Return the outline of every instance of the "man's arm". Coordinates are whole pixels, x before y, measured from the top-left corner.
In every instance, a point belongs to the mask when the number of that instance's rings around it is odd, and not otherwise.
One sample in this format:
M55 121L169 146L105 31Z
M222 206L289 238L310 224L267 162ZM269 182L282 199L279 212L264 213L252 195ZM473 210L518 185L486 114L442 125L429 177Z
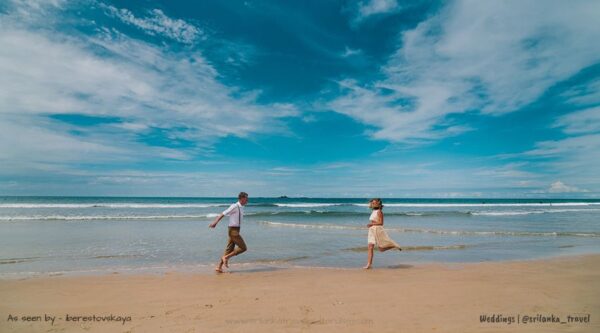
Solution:
M210 228L214 228L220 221L225 215L231 215L232 212L236 206L237 205L233 204L232 205L220 214L214 221L214 222L209 225Z
M209 225L210 228L215 228L216 226L224 216L224 214L220 214L214 221L214 222Z

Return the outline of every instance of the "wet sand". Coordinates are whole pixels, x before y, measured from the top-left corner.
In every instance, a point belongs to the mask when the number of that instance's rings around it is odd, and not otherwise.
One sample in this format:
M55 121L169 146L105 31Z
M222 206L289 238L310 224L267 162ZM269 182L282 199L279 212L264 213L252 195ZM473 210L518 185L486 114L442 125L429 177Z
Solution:
M373 270L297 268L293 269L237 271L233 263L229 273L219 275L175 272L162 275L122 275L36 277L18 280L0 280L0 332L600 332L600 255L585 255L530 261L518 261L459 264L430 264L377 267ZM557 318L563 323L540 321ZM525 323L527 315L537 321ZM484 315L490 322L481 320Z

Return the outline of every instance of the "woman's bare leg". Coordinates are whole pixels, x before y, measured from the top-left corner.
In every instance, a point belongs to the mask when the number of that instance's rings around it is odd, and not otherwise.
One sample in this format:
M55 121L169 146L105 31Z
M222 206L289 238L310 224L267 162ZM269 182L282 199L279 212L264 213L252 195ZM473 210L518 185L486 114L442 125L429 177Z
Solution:
M368 244L368 262L366 266L362 268L366 269L370 269L372 265L374 250L374 244Z

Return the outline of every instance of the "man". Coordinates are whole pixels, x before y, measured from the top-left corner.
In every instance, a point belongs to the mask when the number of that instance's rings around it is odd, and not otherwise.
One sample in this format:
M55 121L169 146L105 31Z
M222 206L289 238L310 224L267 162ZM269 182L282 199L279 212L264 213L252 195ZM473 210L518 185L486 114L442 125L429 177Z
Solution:
M216 226L224 216L229 216L228 234L229 240L224 253L218 265L215 269L218 273L223 273L222 269L223 265L228 268L228 260L232 257L240 254L248 250L245 243L239 232L244 213L243 208L248 202L248 194L244 192L240 192L238 196L238 202L231 205L216 218L214 222L209 225L210 228L215 228ZM236 244L238 248L235 248Z

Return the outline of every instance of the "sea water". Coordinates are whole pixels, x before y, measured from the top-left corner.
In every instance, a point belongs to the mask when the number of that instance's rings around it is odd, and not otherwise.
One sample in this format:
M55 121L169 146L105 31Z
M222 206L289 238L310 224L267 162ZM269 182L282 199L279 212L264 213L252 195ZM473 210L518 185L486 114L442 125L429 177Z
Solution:
M207 227L216 216L237 200L233 198L126 198L104 197L0 197L0 278L14 278L38 275L184 271L210 271L222 254L227 241L227 216L214 230ZM392 267L429 262L472 262L531 259L600 252L600 200L451 199L384 199L384 226L390 237L403 247L403 251L375 252L374 267ZM367 199L279 198L252 198L246 207L241 232L248 247L247 252L231 260L231 270L242 271L296 267L360 268L366 263L368 208Z

